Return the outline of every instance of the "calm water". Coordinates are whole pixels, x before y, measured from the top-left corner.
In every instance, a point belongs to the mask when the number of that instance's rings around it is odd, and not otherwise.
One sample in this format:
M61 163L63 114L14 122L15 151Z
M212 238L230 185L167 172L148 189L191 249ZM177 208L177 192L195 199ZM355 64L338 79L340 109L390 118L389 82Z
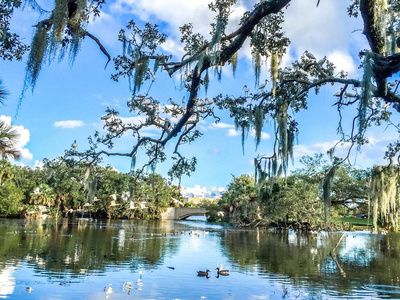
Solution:
M113 221L61 220L58 224L51 220L42 221L22 220L0 220L0 298L11 299L340 299L367 299L400 298L400 234L374 235L364 232L348 232L336 251L336 263L328 254L333 249L342 233L321 233L316 236L299 235L293 232L278 233L263 229L240 229L208 224L202 221ZM217 277L216 266L230 270L230 275ZM197 270L210 270L210 277L197 277Z

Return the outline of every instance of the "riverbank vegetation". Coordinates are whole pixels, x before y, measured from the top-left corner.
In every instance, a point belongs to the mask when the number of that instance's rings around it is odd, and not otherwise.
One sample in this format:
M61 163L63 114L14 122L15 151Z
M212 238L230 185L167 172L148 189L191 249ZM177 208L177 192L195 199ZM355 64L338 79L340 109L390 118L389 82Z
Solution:
M244 226L265 225L286 228L303 229L308 230L325 228L325 215L323 199L323 186L325 173L329 170L329 163L323 159L322 153L312 157L308 156L301 158L303 168L294 170L290 176L277 178L272 181L264 181L261 185L256 182L254 178L247 175L233 178L226 192L218 204L222 212L214 213L213 219L219 219ZM381 210L379 203L370 201L371 182L371 170L360 170L343 163L336 171L332 180L331 193L331 206L329 212L328 225L327 229L353 229L353 223L343 217L360 216L371 219L369 224L372 224L372 213L374 209ZM387 227L389 223L385 223L379 218L375 217L376 225ZM390 228L395 230L395 226Z
M42 168L18 167L4 160L0 160L0 217L7 217L70 217L89 216L94 218L133 219L159 219L165 208L178 205L175 199L183 200L178 187L170 184L158 174L149 174L145 175L120 173L111 167L93 166L59 158L54 160L45 160ZM306 156L300 159L303 167L292 171L290 176L277 178L273 181L265 181L261 184L257 183L254 176L246 175L234 177L220 200L216 203L200 204L208 207L208 220L224 222L241 226L267 226L308 230L323 229L325 223L323 196L323 186L325 173L329 170L329 163L323 159L322 153L312 156ZM396 212L394 205L386 202L389 198L376 194L377 186L376 171L385 169L381 167L365 170L357 169L349 165L343 164L336 170L331 187L331 207L329 211L328 229L371 228L365 225L374 223L376 231L381 226L395 231ZM397 177L390 179L388 171L383 176L386 185L398 181Z
M178 187L167 184L166 180L157 174L132 176L128 174L120 173L112 167L89 166L56 159L51 161L46 159L42 168L17 167L4 160L0 160L0 217L39 217L43 215L57 217L70 217L88 215L98 218L118 218L155 219L159 218L164 208L173 205L172 197L180 198Z

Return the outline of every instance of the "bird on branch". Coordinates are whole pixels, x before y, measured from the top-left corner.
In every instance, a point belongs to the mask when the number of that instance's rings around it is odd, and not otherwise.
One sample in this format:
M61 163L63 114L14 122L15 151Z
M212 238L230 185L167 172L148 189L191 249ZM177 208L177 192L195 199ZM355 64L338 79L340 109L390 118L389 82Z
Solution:
M262 90L264 89L269 81L266 79L264 83L259 86L259 89Z
M305 57L307 57L312 60L316 60L315 56L307 50L303 53L307 56Z
M243 88L244 92L245 92L245 96L248 96L249 90L246 84Z

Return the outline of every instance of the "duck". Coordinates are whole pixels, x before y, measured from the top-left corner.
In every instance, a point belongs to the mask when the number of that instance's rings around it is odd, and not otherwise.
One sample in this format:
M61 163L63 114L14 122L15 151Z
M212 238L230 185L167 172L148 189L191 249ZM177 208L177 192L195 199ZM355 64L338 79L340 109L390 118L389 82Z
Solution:
M206 271L197 271L198 274L196 275L198 276L205 277L203 276L208 277L208 273L211 272L207 269Z
M216 268L218 276L220 275L224 276L228 276L229 274L229 270L220 270L220 268L218 267Z

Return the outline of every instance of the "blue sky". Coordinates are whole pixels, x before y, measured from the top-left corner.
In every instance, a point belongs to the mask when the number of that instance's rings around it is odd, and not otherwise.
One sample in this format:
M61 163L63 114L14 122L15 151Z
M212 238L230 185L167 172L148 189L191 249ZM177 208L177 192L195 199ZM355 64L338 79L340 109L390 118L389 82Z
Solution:
M19 95L23 85L25 62L0 62L0 76L10 95L0 110L0 115L19 127L24 138L20 145L24 155L20 163L33 167L45 158L54 158L61 155L77 139L79 150L84 150L87 145L87 137L97 130L102 130L103 123L100 119L107 107L118 109L122 118L133 118L138 117L128 113L125 104L131 95L127 81L113 82L110 77L114 70L112 63L104 70L106 59L92 40L86 39L82 44L81 49L72 67L68 59L43 66L33 93L27 92L15 119ZM292 43L287 54L282 60L283 67L297 58L307 49L319 59L325 55L338 66L338 70L345 69L353 77L360 78L358 51L367 47L366 41L361 32L362 26L360 20L347 18L346 10L349 1L325 0L316 8L316 0L293 1L287 12L284 28ZM132 18L138 23L148 21L160 24L161 30L169 35L163 50L178 59L183 55L178 27L187 22L193 22L195 30L207 35L213 16L207 9L208 0L117 0L106 3L102 15L89 25L88 30L99 38L112 56L121 54L121 45L117 40L118 31ZM261 144L256 151L253 137L249 134L245 147L245 154L242 153L240 134L235 131L233 123L226 112L220 112L221 123L204 122L199 125L205 135L190 146L185 146L182 152L198 159L197 171L190 177L181 178L184 187L207 186L208 190L226 187L233 175L253 174L252 160L259 154L271 154L273 141L271 137L274 128L272 123L265 123ZM296 118L300 124L300 132L295 150L295 164L292 168L300 166L297 161L303 156L327 151L337 141L336 131L338 116L335 108L333 95L339 88L330 86L321 90L320 95L312 96L308 110L299 114ZM219 93L241 95L245 84L254 89L254 76L248 44L239 54L239 64L234 78L229 67L224 68L222 82L212 81L206 96L210 98ZM397 132L384 128L371 130L369 134L373 142L356 155L355 164L364 167L381 163L386 144L399 136ZM179 77L170 78L159 73L150 94L165 104L170 97L179 101L185 93L180 88ZM32 37L32 27L39 19L38 14L28 9L16 12L12 23L13 29L29 43ZM234 29L241 14L255 1L239 1L232 15L233 21L230 28ZM130 159L112 158L105 161L124 173L130 168ZM128 151L134 142L129 137L124 137L115 149ZM157 172L166 175L169 163L158 166ZM268 67L264 64L260 82L269 77ZM52 2L38 0L39 4L49 9ZM345 153L340 148L337 154ZM203 91L199 97L206 97ZM171 143L166 149L173 149Z

